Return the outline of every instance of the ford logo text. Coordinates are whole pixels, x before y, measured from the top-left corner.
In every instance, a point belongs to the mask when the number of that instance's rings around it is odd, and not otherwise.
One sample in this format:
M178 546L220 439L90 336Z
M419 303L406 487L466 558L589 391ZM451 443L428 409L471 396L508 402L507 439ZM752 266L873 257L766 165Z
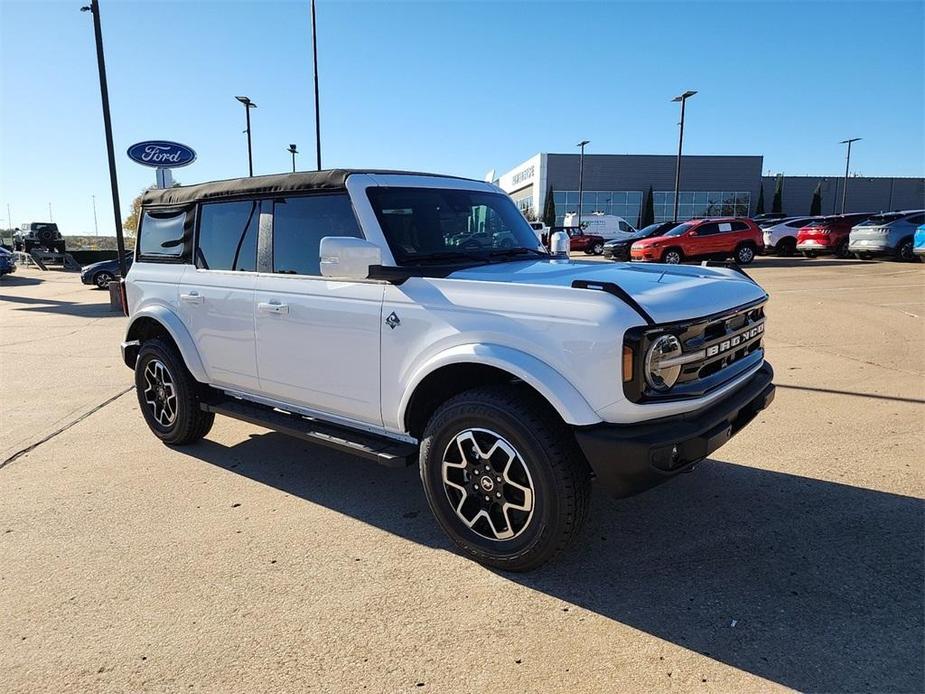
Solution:
M168 141L144 141L132 145L127 151L128 157L141 165L159 168L176 168L191 164L197 158L194 149L182 144Z

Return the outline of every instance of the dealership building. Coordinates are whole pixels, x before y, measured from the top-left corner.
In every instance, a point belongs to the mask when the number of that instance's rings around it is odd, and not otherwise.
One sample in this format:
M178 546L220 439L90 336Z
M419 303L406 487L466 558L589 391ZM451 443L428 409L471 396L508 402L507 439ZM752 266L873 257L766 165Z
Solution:
M584 154L581 214L586 215L596 212L621 216L634 225L638 224L645 192L652 186L656 222L673 219L676 157L671 155ZM777 177L762 175L763 156L684 155L682 161L678 216L682 219L724 215L749 216L754 214L760 190L764 191L765 211L770 212ZM579 211L579 154L539 153L495 179L495 183L508 193L523 212L541 217L547 191L552 190L559 224L566 213ZM846 212L872 212L925 207L925 178L899 177L852 177L848 179ZM836 174L820 176L783 176L782 212L793 215L808 214L816 186L821 183L822 213L829 214L840 212L844 178Z

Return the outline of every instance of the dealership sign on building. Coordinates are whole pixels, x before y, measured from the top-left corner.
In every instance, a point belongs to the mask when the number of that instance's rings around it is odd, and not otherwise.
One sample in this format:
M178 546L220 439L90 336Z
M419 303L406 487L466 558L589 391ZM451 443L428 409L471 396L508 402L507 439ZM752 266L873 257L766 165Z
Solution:
M194 162L196 158L196 152L191 148L182 144L170 141L152 140L137 143L129 147L127 151L128 157L140 165L156 168L157 182L158 188L166 188L173 185L170 169L186 166Z

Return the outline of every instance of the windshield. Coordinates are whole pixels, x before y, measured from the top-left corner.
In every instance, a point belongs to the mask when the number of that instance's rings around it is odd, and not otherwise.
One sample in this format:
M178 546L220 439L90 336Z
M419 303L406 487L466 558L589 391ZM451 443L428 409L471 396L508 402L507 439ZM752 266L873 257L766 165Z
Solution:
M57 231L58 229L56 223L32 223L30 228L34 231L41 231L46 230Z
M689 223L684 223L664 232L661 236L680 236L684 234L691 229L692 229L694 225Z
M540 245L536 235L509 197L503 194L465 190L379 187L369 189L368 196L397 263L410 263L439 260L449 262L480 261L517 255L547 255Z

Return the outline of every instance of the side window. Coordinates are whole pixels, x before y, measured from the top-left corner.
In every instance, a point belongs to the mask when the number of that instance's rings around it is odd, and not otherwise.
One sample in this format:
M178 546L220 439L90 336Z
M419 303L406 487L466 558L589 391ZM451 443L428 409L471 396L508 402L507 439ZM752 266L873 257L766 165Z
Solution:
M343 194L294 197L276 200L273 209L273 271L277 273L319 276L320 272L319 256L321 239L328 236L346 236L362 238L361 232L353 212L349 197Z
M240 201L204 204L200 207L198 240L195 257L195 266L202 269L256 271L257 235L260 205L258 201Z
M738 232L745 231L749 230L749 226L746 222L736 221L731 224L731 230L734 232Z
M630 228L629 226L626 222L622 221L621 220L618 224L620 231L628 232L632 230Z
M804 220L795 220L790 222L786 224L787 227L794 228L800 228L808 224L809 220Z
M152 258L176 259L182 257L185 239L186 210L180 210L154 211L146 210L142 216L139 233L139 249L140 255Z
M917 226L925 223L925 214L914 215L909 217L906 221L910 224Z
M719 230L719 226L715 223L701 224L696 230L698 236L706 236L715 235Z

